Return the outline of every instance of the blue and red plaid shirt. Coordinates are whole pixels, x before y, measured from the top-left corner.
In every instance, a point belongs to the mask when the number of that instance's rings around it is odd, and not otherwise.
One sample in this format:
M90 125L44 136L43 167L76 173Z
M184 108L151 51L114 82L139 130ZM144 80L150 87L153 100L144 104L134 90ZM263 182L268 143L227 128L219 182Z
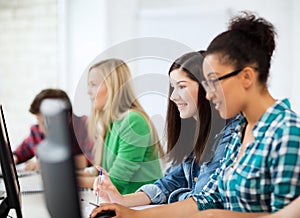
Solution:
M73 125L71 125L71 132L72 154L75 155L82 154L84 153L86 157L89 164L91 164L92 150L92 144L88 137L87 130L87 117L85 116L79 117L73 114ZM13 153L18 159L18 163L22 163L28 160L37 155L36 149L39 143L44 140L45 136L39 130L39 125L33 125L30 130L30 134L16 149Z

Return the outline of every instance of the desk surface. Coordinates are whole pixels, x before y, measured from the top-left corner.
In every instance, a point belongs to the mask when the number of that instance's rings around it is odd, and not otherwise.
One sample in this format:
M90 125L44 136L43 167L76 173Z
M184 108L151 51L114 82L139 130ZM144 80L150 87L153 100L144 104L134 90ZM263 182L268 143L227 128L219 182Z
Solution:
M23 188L28 190L28 187L32 187L32 184L35 184L34 189L35 189L39 192L26 192L21 195L21 199L22 213L24 218L51 218L46 205L44 193L40 191L42 187L41 188L42 182L40 173L27 176L21 177L20 176L19 181L21 188L21 192ZM82 218L88 218L90 213L94 207L93 205L89 204L89 202L95 202L95 197L91 190L86 190L82 191L79 191L79 195L81 206ZM134 207L131 209L136 209L138 210L150 207L156 206L158 205L145 205L147 206ZM11 210L9 214L11 217L16 218L15 211ZM0 179L0 183L4 183Z
M41 218L39 217L46 218L51 218L50 214L48 212L44 196L44 193L34 193L30 194L23 194L22 197L22 209L23 217L26 218ZM93 191L81 191L80 194L80 198L84 200L81 203L82 218L88 218L91 211L94 207L95 206L90 205L88 202L95 198L92 192Z
M51 217L47 209L44 193L40 190L42 190L42 182L40 173L22 177L19 178L20 187L23 192L21 196L21 205L22 213L24 218L51 218ZM88 217L91 211L94 207L87 202L94 202L95 198L91 190L85 190L83 191L79 191L79 197L81 200L81 210L83 218ZM9 215L14 218L16 217L15 211L11 209ZM3 180L0 180L0 183L3 183Z

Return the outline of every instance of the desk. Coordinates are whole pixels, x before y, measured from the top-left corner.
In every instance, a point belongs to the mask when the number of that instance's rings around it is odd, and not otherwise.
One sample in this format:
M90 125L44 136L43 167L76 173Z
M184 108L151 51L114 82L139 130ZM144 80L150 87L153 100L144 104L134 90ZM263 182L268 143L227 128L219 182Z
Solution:
M47 218L51 218L46 207L46 205L44 197L44 193L33 193L29 194L22 194L21 198L22 200L22 213L24 218L36 218L40 217Z
M20 177L19 180L22 192L22 186L24 192L24 189L29 190L29 186L35 190L40 192L26 192L21 195L21 201L22 213L24 218L51 218L46 205L44 193L40 191L42 187L42 180L40 174L34 174L28 176ZM94 207L93 205L89 204L89 202L95 202L95 197L93 194L92 190L85 190L83 191L79 191L79 197L81 205L82 218L88 218L90 213ZM138 210L147 208L152 207L158 205L144 205L146 206L133 207L132 209ZM16 218L14 210L11 210L9 214L11 217ZM33 187L32 184L36 184ZM4 181L0 181L0 183Z
M51 218L51 217L47 209L44 193L45 192L41 192L42 186L42 180L40 174L35 174L26 176L22 177L19 177L19 181L21 189L21 192L25 190L27 191L21 195L21 204L22 214L24 218ZM95 197L91 190L85 190L83 191L79 191L79 198L82 199L81 204L82 217L87 218L94 207L88 203L90 201L95 202ZM11 210L9 214L11 217L16 218L15 210ZM3 183L3 180L0 180L0 183ZM30 188L32 191L34 192L30 192Z
M51 218L51 217L47 209L46 202L45 203L44 193L34 193L30 194L23 194L22 197L22 209L23 217L26 218ZM92 192L93 191L80 191L80 198L85 200L81 203L82 215L83 218L88 218L89 214L94 207L92 205L88 204L88 202L95 198Z

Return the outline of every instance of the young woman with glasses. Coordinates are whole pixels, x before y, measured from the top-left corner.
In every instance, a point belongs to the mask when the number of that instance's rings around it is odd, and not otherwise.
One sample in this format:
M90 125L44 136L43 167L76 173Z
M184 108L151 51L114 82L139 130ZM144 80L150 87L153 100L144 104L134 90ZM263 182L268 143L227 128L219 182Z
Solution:
M100 210L116 210L118 217L202 217L254 217L275 212L286 206L300 194L300 117L292 111L288 99L277 100L272 97L267 87L271 59L275 46L275 33L273 25L264 19L250 13L244 12L241 16L237 16L231 20L228 30L220 34L210 43L205 54L203 70L206 81L202 83L207 91L206 97L213 103L223 118L229 118L241 113L243 118L237 127L228 146L221 166L212 177L210 181L201 192L186 200L172 204L148 209L140 211L136 211L116 205L104 205L94 210L92 217Z

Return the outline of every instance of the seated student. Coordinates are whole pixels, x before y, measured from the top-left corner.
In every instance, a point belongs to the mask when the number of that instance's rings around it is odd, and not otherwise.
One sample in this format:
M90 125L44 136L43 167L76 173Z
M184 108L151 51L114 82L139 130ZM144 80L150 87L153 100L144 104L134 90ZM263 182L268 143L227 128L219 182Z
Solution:
M300 197L299 197L296 199L287 206L273 214L260 217L258 218L299 218L300 210Z
M97 194L99 189L102 197L105 202L113 202L121 204L125 206L134 206L150 204L157 204L170 203L188 198L193 194L200 192L209 179L210 175L219 167L220 161L223 157L225 147L237 122L233 120L224 128L222 133L219 134L220 142L217 139L214 144L216 132L221 130L221 125L216 126L211 126L211 120L224 124L225 122L218 116L216 111L212 111L209 101L205 99L205 91L199 82L203 80L201 65L203 58L201 54L197 52L192 52L183 55L174 61L169 70L170 83L167 116L167 127L168 151L169 157L172 161L172 165L168 172L163 178L159 179L152 184L145 185L138 189L136 193L121 195L108 178L105 178L99 187L96 179L94 183L94 193ZM105 177L108 174L104 173Z
M69 98L67 94L62 90L58 89L45 89L38 93L35 97L29 109L32 114L36 116L38 124L31 126L30 131L30 135L25 138L23 142L19 145L13 153L13 157L16 164L19 164L25 162L25 170L38 170L39 168L38 158L33 160L31 159L36 156L36 149L38 145L45 137L45 131L44 127L43 118L40 112L40 107L43 100L48 99L62 99L66 101L71 107L71 103ZM70 124L75 132L73 132L72 137L72 149L74 156L77 169L82 169L87 166L88 162L80 147L81 146L91 146L88 141L87 126L87 117L78 117L73 114ZM69 113L72 114L72 107Z
M95 217L97 213L103 210L114 210L118 217L126 218L147 217L196 217L255 217L282 209L300 195L300 140L300 116L290 109L290 104L288 100L275 100L270 94L267 87L267 80L269 73L270 63L275 45L274 37L275 33L273 25L262 18L258 18L252 14L246 12L239 16L232 19L228 30L217 36L209 45L205 54L203 69L205 80L201 83L206 90L206 97L213 102L221 117L228 118L242 113L243 117L233 134L225 153L225 157L219 169L212 175L211 179L201 192L186 200L162 206L140 210L133 210L117 204L102 204L92 212L91 217Z
M156 131L148 116L140 104L133 90L131 74L127 64L121 60L117 59L108 59L97 63L90 67L88 74L88 93L93 104L92 114L89 120L90 135L94 142L95 149L93 163L102 167L109 172L110 179L117 188L121 194L125 194L134 192L142 185L153 182L162 176L159 158L160 145ZM79 177L78 181L81 187L93 188L94 176L90 177Z

